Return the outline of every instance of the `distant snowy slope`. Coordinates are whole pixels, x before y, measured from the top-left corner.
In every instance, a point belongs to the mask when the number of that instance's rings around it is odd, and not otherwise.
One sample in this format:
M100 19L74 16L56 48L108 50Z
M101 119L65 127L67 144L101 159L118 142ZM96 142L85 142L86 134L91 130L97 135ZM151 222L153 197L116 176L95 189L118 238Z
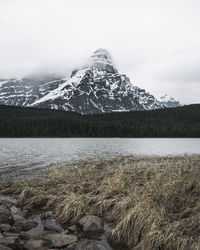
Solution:
M42 80L37 78L32 77L34 78L11 79L3 80L5 81L0 81L0 104L19 106L28 106L34 102L47 94L51 91L56 88L61 84L67 80L65 80L57 78L55 80L55 77L51 78L47 77Z
M174 99L174 98L167 95L163 95L165 96L162 96L158 99L160 102L161 103L167 107L176 107L181 106L180 102Z

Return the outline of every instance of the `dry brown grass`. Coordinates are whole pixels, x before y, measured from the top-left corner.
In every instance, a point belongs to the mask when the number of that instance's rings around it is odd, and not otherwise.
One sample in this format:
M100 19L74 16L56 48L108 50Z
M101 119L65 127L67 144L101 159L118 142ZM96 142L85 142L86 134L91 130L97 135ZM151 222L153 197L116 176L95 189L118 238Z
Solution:
M57 217L60 222L72 224L77 222L80 217L87 213L92 213L102 217L107 221L114 223L115 226L109 238L111 243L124 249L200 249L200 156L183 156L185 157L141 158L125 158L110 160L92 160L88 162L80 162L76 167L49 171L45 173L41 179L30 179L14 182L9 182L0 180L0 192L14 194L18 195L18 204L22 207L28 209L31 213L39 209L53 209Z

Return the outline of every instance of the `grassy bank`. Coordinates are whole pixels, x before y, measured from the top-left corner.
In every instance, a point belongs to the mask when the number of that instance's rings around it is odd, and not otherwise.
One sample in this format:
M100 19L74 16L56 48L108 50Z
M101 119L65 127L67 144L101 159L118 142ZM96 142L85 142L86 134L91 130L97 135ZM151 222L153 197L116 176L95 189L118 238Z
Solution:
M86 162L80 162L76 167L49 171L45 173L41 179L29 179L12 182L0 180L0 192L6 194L15 194L18 198L18 205L32 213L36 210L45 210L52 209L61 223L75 224L79 218L85 214L91 213L103 217L106 221L115 224L109 240L115 245L125 249L200 249L200 156L185 156L183 157L149 158L123 158L108 160L93 160Z

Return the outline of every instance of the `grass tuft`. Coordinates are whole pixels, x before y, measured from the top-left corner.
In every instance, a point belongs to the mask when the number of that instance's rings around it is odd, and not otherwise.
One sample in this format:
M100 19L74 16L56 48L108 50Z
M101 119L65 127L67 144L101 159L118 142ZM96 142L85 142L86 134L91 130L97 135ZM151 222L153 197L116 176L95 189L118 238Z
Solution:
M114 245L122 249L200 249L200 155L188 156L136 158L132 157L100 160L96 159L80 162L77 166L54 170L45 172L41 179L32 178L14 182L10 182L0 179L0 193L15 194L18 199L18 203L22 208L27 209L31 214L37 210L45 210L52 209L61 223L74 224L84 215L90 213L97 215L114 224L114 227L109 237L109 241Z

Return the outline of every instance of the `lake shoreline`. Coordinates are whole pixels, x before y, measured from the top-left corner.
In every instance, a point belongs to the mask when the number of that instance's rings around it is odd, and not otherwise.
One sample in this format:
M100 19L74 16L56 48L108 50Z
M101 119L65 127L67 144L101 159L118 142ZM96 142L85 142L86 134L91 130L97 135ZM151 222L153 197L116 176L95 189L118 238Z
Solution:
M198 249L199 245L199 234L198 227L195 226L200 218L200 200L199 196L200 184L200 155L195 155L191 156L153 157L138 158L128 157L101 160L95 159L88 161L80 161L77 165L70 168L62 168L45 171L39 180L33 177L28 179L13 181L0 179L0 193L6 195L14 196L17 200L16 206L26 212L26 216L30 216L38 213L43 214L52 211L57 223L63 225L67 230L71 227L77 230L69 235L78 237L72 249L76 249L77 245L83 240L82 236L84 227L80 225L80 220L85 216L96 216L97 218L113 225L111 232L107 235L108 241L114 249L146 249L165 248L176 249L179 247L182 249ZM9 203L1 202L1 205L9 207ZM39 238L43 242L45 235ZM90 240L90 244L94 244L94 240ZM24 241L30 243L30 239Z
M51 167L70 166L72 162L77 162L81 160L86 160L94 158L100 158L104 159L116 157L130 157L133 155L136 157L148 157L152 156L157 157L162 157L173 155L182 155L186 154L190 155L199 153L200 143L200 139L180 138L182 139L173 139L153 138L155 139L137 138L134 139L130 138L68 138L57 139L59 138L39 138L41 139L33 138L20 138L11 139L8 138L4 139L0 139L0 148L2 149L0 152L0 175L5 174L5 178L9 173L9 176L13 175L13 178L20 176L36 176L36 172L39 177L45 168Z

